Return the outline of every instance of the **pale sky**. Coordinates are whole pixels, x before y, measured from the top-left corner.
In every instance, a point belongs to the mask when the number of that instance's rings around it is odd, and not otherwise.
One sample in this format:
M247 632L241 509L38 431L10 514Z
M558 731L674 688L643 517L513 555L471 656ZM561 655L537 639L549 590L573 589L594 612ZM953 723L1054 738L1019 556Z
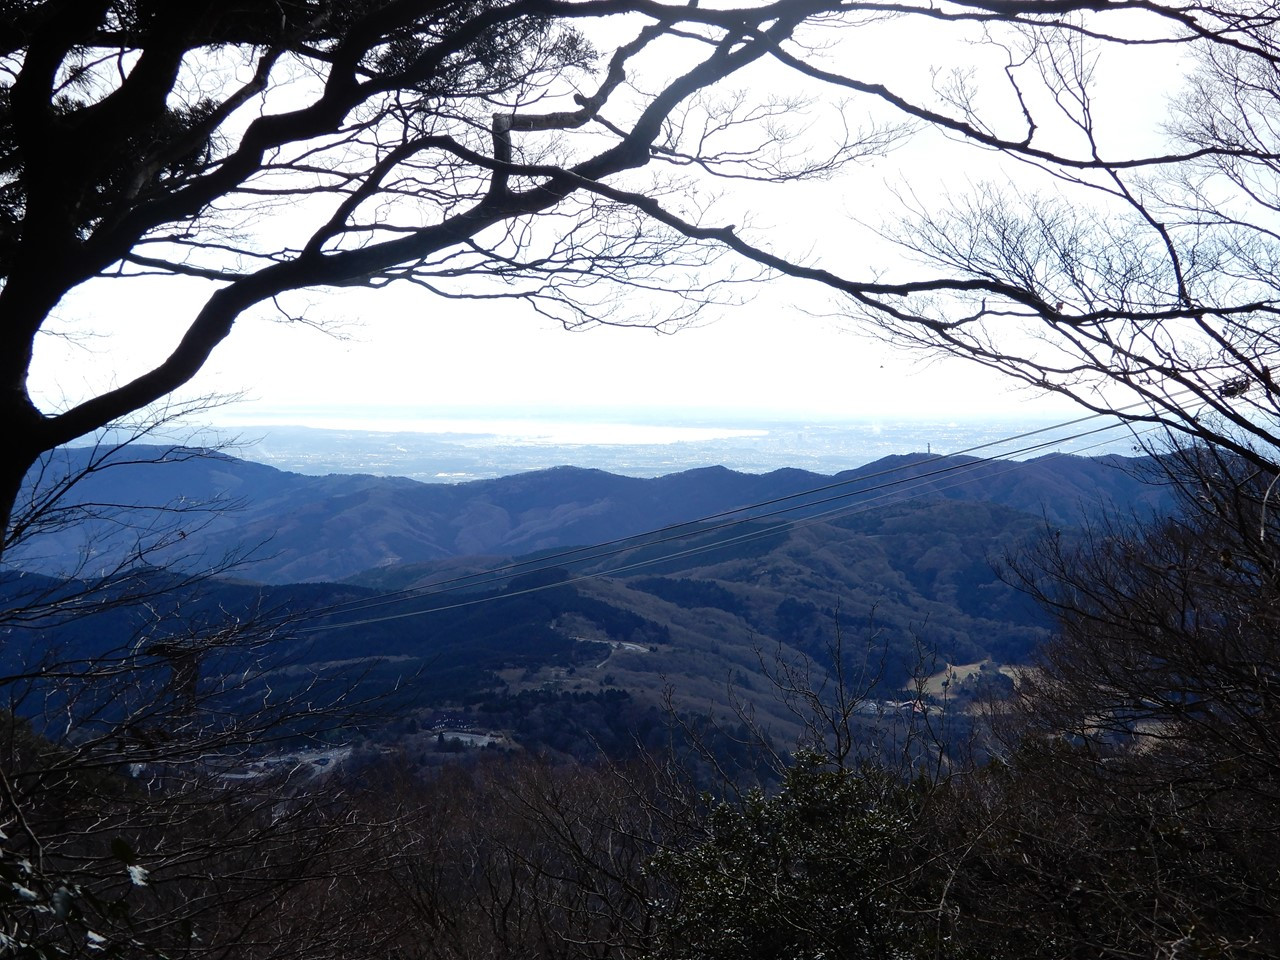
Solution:
M243 399L213 416L232 424L311 422L310 408L349 407L352 419L368 419L371 411L396 406L404 416L448 411L459 419L505 409L513 415L550 412L577 419L682 419L695 418L856 420L879 417L978 417L1016 413L1053 417L1076 409L1055 397L1042 397L969 363L908 355L842 329L839 321L786 309L771 288L760 287L756 297L717 320L667 335L644 329L595 328L571 333L517 305L498 307L436 300L410 289L310 294L317 315L333 324L334 334L257 317L242 320L185 394L243 394ZM169 346L175 329L158 297L130 310L101 296L74 310L78 317L114 327L111 340L53 341L33 381L51 397L73 397L143 369Z
M645 330L595 329L571 334L520 305L435 300L415 288L333 292L320 290L302 295L308 318L334 325L339 337L257 316L244 318L186 393L244 394L243 401L213 416L237 423L305 422L309 407L348 408L354 415L387 407L468 415L468 410L559 411L560 415L589 419L602 414L644 422L659 416L837 420L896 417L1070 416L1076 409L1057 397L1041 397L976 366L953 360L926 362L844 329L825 294L791 284L770 284L749 289L746 302L716 320L667 336ZM829 263L854 276L888 266L857 224L880 222L894 213L893 189L909 188L924 200L963 188L977 176L1024 175L990 166L993 156L955 148L934 132L904 148L859 166L830 183L755 189L725 199L723 222L749 223L776 248ZM208 285L194 280L95 282L60 307L61 329L80 339L45 338L32 374L33 393L54 407L130 378L169 350ZM1139 150L1156 135L1173 75L1158 50L1103 62L1099 70L1116 96L1107 100L1104 121L1120 150ZM924 44L918 35L891 27L857 52L860 77L892 77L897 88L918 94L928 88L934 64L980 62L982 48ZM828 53L843 64L843 47Z

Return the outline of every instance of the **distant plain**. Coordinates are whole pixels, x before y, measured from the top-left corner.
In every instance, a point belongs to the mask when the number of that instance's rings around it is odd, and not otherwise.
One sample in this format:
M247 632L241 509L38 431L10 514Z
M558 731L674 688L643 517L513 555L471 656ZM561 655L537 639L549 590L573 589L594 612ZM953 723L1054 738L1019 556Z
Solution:
M314 418L315 425L236 424L222 433L234 440L230 453L282 469L306 474L363 473L447 483L493 478L564 465L598 469L631 477L654 477L717 464L739 472L764 473L789 467L830 475L894 454L920 453L1028 457L1054 452L1093 456L1109 453L1133 455L1138 439L1116 421L1094 418L1081 423L1015 417L977 420L870 419L841 422L693 419L673 423L528 419L418 420L391 417L381 421L330 416Z

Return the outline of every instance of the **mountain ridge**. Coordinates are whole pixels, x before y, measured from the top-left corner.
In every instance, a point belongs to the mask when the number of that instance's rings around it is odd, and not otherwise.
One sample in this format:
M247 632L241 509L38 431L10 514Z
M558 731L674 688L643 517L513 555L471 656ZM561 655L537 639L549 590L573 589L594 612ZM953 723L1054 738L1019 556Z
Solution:
M842 637L880 695L898 700L911 679L959 664L988 664L986 683L998 683L998 664L1022 662L1053 625L995 569L1057 524L1074 525L1083 512L1140 511L1159 503L1164 492L1140 479L1144 464L1128 458L1049 456L1026 462L899 454L832 477L790 467L757 475L708 466L655 478L630 478L591 468L560 467L448 486L392 477L293 474L216 452L132 446L119 466L91 471L74 495L96 510L111 504L120 516L98 516L82 533L126 519L158 531L181 561L195 564L259 539L270 544L257 564L151 602L37 627L23 648L11 642L6 655L31 663L60 648L83 658L99 648L130 649L131 637L180 636L186 619L225 615L249 623L260 609L298 619L281 637L279 683L314 674L342 682L359 661L361 691L393 691L412 716L442 709L473 712L476 723L495 725L527 743L587 756L600 736L599 720L576 715L579 704L618 706L617 743L629 742L621 719L642 717L655 731L668 696L680 710L729 716L741 696L780 730L790 721L770 695L769 657L827 658L834 637ZM84 545L65 530L35 556L84 567ZM211 513L166 513L166 509L210 498ZM182 538L163 525L172 517L197 521ZM31 586L0 572L0 588L18 592ZM744 506L754 509L710 522L696 522Z
M88 474L71 492L82 503L108 504L143 526L171 518L174 503L182 502L198 522L158 552L156 560L194 564L250 547L257 557L242 575L267 583L341 580L380 567L480 554L509 556L610 541L761 504L749 517L784 510L801 517L860 505L923 498L989 501L1067 525L1100 508L1138 509L1158 503L1161 492L1139 479L1142 460L1111 455L1095 458L1055 454L1022 462L916 454L888 456L856 469L829 476L791 467L754 475L718 466L698 467L654 478L625 477L594 468L563 466L456 484L429 484L405 478L355 474L312 475L292 473L215 451L132 445L125 460ZM83 533L97 537L95 562L107 563L112 551L136 550L136 537L112 544L102 525L116 522L110 517L80 532L67 531L42 539L40 551L18 550L6 563L39 572L62 573L84 562ZM61 450L60 470L83 469L88 448Z

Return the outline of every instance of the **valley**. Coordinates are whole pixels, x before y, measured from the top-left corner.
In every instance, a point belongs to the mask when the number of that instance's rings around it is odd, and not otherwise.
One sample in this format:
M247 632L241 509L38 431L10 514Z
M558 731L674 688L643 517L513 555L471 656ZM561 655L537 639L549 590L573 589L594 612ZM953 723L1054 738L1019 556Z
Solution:
M202 450L131 447L126 461L105 456L73 491L95 507L84 523L10 555L4 587L13 606L37 584L76 583L87 593L138 593L134 550L178 586L26 631L3 655L10 669L51 655L79 663L140 642L168 648L223 614L271 634L269 648L249 642L258 687L319 683L339 695L381 704L334 736L343 743L422 743L420 762L435 763L440 734L450 754L473 749L522 749L574 757L618 756L660 739L673 716L740 725L744 716L782 744L800 735L794 711L779 694L779 675L797 666L825 670L835 655L871 715L927 703L961 717L966 701L1009 684L1003 665L1024 663L1053 626L1040 608L1002 578L1001 567L1039 538L1089 523L1104 511L1149 511L1161 505L1162 491L1144 481L1145 460L1056 456L1021 462L921 455L891 457L832 477L793 469L753 475L712 467L647 480L567 467L451 486L369 476L305 476ZM935 679L951 665L986 664L957 674L945 686ZM232 644L217 670L243 669ZM128 513L134 525L125 528L103 504Z

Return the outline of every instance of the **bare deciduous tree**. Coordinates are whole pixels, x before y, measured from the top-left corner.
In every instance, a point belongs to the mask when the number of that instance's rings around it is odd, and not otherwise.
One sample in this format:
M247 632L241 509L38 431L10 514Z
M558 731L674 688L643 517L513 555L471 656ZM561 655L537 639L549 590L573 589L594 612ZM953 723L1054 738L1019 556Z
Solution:
M1261 466L1275 465L1280 394L1273 373L1280 355L1277 333L1277 117L1280 113L1274 12L1269 4L1248 2L1203 6L1107 4L1063 16L1045 13L1043 29L1004 29L1006 99L1020 110L1019 134L997 137L1010 118L991 110L992 91L963 78L946 87L947 98L969 136L1015 160L994 177L981 174L944 201L904 197L905 217L886 234L924 269L938 273L937 286L911 294L849 290L850 311L899 345L968 358L1031 386L1068 396L1091 410L1173 428L1181 438L1218 444ZM1120 73L1125 58L1162 45L1181 52L1167 61L1166 100L1150 107L1167 114L1143 143L1112 108L1129 95Z
M637 0L292 1L261 9L203 1L179 8L120 0L86 4L46 0L0 10L0 383L10 453L0 474L0 505L6 515L26 470L41 453L148 405L190 381L243 314L264 308L305 320L288 295L309 288L415 283L439 298L514 298L571 326L600 321L670 326L734 295L734 262L815 282L845 297L844 307L901 341L960 353L1103 410L1143 400L1135 416L1163 419L1202 437L1214 434L1204 410L1269 443L1272 258L1268 71L1275 62L1266 5L1182 6L1144 0L964 0L943 6L803 0L715 8ZM930 202L898 238L933 266L865 270L845 247L799 257L705 199L722 188L828 177L859 158L882 153L914 129L943 135L1042 176L1063 200L984 189L947 211ZM26 390L37 340L59 304L86 285L141 277L209 284L202 305L175 319L174 349L145 373L60 409L41 409ZM1158 42L1201 59L1167 151L1114 155L1098 130L1091 80L1093 49L1135 50ZM872 30L898 17L924 35L978 40L1002 92L982 91L967 52L928 94L900 94L888 79L862 75L863 58L830 56L828 40ZM838 122L833 136L804 136L803 105L823 101ZM1081 212L1079 192L1100 198L1102 215ZM1040 336L1036 350L1006 336L1013 329Z
M997 761L954 782L930 809L937 818L921 840L938 848L931 862L943 872L939 919L953 925L957 942L981 943L992 956L1267 956L1277 933L1276 820L1280 791L1276 697L1276 517L1268 505L1272 478L1236 455L1198 445L1171 452L1162 463L1183 507L1176 517L1099 523L1079 538L1050 534L1034 554L1015 563L1022 583L1058 618L1059 632L1022 674L1014 697L992 705Z
M157 567L156 560L227 502L140 503L87 500L75 494L80 482L142 457L178 464L218 453L176 446L138 447L138 433L117 434L113 442L45 455L25 486L10 545L38 549L40 540L101 523L134 546L103 561L86 553L80 566L57 577L7 570L0 575L0 956L173 955L340 956L395 936L396 919L371 905L372 881L390 858L381 842L396 815L378 821L358 812L341 774L351 726L369 720L372 698L355 692L360 679L311 664L300 670L295 610L267 607L253 588L206 596L213 579L235 567L237 556Z
M789 160L781 144L784 104L764 101L738 113L704 95L713 85L765 57L808 19L839 9L831 0L727 10L630 2L289 2L270 9L204 2L180 8L132 2L64 3L7 4L0 15L0 315L3 319L3 407L9 433L0 497L6 519L23 474L39 454L148 405L190 380L243 313L264 304L288 311L278 297L304 288L413 282L445 297L521 299L571 325L618 316L619 291L633 286L675 302L639 322L673 324L710 299L728 278L700 272L719 253L711 238L683 235L594 186L656 160L763 178L815 176L893 139L893 130L870 130L821 161ZM207 280L211 292L194 316L174 318L183 331L170 355L144 374L61 411L38 410L25 385L37 338L67 294L90 281L156 275ZM636 37L601 55L589 44L578 24L628 12L636 16ZM634 63L657 56L679 64L652 94L640 94L629 78ZM666 188L657 180L644 195L658 197Z

